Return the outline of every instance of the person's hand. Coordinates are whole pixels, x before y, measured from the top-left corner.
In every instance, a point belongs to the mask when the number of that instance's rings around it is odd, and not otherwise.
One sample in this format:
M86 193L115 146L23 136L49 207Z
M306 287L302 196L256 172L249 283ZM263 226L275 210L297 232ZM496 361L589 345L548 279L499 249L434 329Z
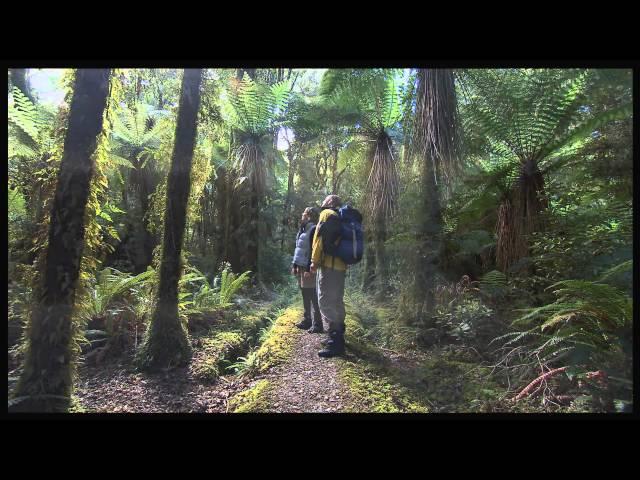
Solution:
M303 275L304 278L307 279L311 277L311 273L306 271L305 271Z
M316 265L313 263L311 263L310 268L310 272L312 273L316 273L317 269Z

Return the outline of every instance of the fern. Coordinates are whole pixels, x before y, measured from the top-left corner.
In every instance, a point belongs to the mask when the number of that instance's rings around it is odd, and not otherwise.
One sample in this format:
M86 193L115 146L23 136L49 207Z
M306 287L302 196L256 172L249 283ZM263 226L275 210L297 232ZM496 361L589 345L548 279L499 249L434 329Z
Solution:
M482 294L492 297L504 297L508 292L507 278L505 274L497 270L493 270L483 275L479 282L479 289Z
M601 275L599 281L602 282L622 273L629 272L632 268L633 264L633 260L628 260L624 262L609 269Z
M24 132L37 144L39 131L41 127L41 123L39 119L35 105L25 96L19 88L14 86L12 92L13 104L9 105L8 114L9 121L17 126Z
M549 287L556 297L556 301L544 306L525 310L523 315L514 321L513 325L521 324L534 325L530 330L513 332L494 339L495 341L512 337L505 345L511 345L532 335L541 340L532 352L545 360L557 360L561 355L566 356L579 347L592 355L616 351L618 344L618 338L631 328L632 314L632 305L631 298L612 286L601 283L581 280L565 280Z
M204 276L193 277L192 280L204 280L198 291L193 294L193 312L199 312L223 308L226 308L232 305L231 301L234 295L246 284L249 279L250 272L248 271L237 277L234 273L230 272L228 268L225 268L218 279L214 282L215 286L211 286Z
M247 283L249 279L250 271L247 271L236 277L234 273L225 269L222 273L219 297L219 304L224 307L231 305L231 300L234 294Z
M140 274L133 276L121 272L113 268L106 268L97 274L96 283L90 296L88 303L84 305L81 313L88 318L98 317L104 315L115 299L134 287L143 283L156 273L152 270L148 270Z

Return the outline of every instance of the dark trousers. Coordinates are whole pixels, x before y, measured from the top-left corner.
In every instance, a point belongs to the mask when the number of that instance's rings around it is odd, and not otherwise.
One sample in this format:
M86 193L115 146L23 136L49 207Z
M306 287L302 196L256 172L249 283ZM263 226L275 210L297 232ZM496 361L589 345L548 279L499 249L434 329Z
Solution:
M312 321L312 325L318 325L322 326L322 319L319 307L318 300L317 292L315 288L301 288L302 295L303 299L304 311L304 318L309 321ZM313 315L312 317L311 308L313 304Z

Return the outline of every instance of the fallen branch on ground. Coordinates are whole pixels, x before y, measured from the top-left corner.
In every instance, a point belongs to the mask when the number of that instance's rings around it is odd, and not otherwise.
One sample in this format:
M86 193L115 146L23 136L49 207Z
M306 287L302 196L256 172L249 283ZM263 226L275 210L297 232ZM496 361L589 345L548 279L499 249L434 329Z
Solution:
M569 367L562 367L555 369L551 370L538 377L534 380L521 391L514 399L514 401L517 401L529 394L529 392L539 384L544 381L548 378L558 373L565 371Z

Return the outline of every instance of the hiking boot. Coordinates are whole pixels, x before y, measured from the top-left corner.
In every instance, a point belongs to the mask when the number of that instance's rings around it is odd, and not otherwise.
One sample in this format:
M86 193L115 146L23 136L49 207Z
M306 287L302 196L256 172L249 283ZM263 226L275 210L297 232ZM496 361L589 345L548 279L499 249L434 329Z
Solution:
M340 332L336 331L332 331L329 335L330 337L324 349L318 352L319 357L328 358L343 355L345 351L344 335Z
M320 342L323 347L325 347L333 342L333 340L330 334L326 337L326 338L321 340L321 342ZM344 325L342 328L342 336L344 339L344 334L346 330Z
M312 325L312 323L310 319L305 318L300 322L296 324L296 327L302 329L309 329Z
M308 330L309 333L324 333L324 329L322 324L320 324L314 323Z

